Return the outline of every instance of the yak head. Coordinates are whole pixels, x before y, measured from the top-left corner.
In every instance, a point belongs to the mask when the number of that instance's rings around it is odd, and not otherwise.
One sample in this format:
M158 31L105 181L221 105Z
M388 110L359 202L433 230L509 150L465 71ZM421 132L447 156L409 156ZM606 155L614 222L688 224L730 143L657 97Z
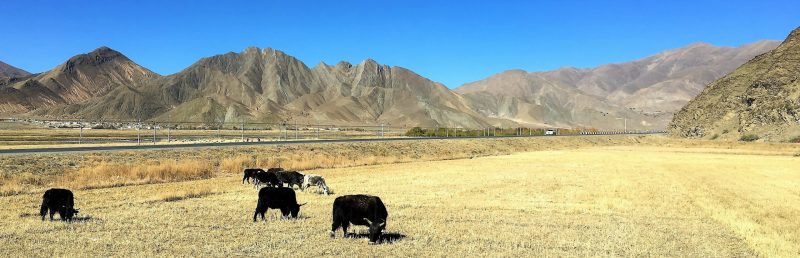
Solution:
M365 218L364 220L369 224L369 244L377 244L379 241L383 230L385 229L386 223L385 221L369 221L371 220Z
M306 203L302 204L295 204L290 210L292 219L293 218L297 218L299 214L300 207L306 204Z
M60 210L60 214L67 220L72 220L73 217L78 213L79 213L79 209L75 209L72 207L62 206Z

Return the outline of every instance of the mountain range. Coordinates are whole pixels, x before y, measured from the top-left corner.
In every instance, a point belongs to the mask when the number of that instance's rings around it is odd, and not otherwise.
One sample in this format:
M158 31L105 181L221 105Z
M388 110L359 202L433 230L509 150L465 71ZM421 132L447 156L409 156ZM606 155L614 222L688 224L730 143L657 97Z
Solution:
M703 89L703 85L722 76L756 55L774 48L779 42L761 41L736 48L696 44L626 63L604 65L591 69L567 68L544 72L507 71L480 81L463 85L453 90L404 68L384 65L370 59L354 64L343 62L332 65L322 63L310 68L294 57L275 49L250 47L239 53L232 52L201 59L178 73L161 76L137 64L122 54L106 47L73 57L50 71L33 75L16 72L0 82L0 115L52 118L171 120L213 123L246 121L357 124L386 124L398 126L456 126L472 128L491 126L593 127L621 129L626 122L629 129L663 129L674 112Z
M800 28L796 28L775 50L759 55L733 71L705 87L701 93L678 112L669 126L670 134L693 138L736 140L748 135L750 140L760 138L772 141L800 141Z
M456 90L469 99L472 107L487 116L508 119L522 123L568 127L578 126L621 129L626 121L628 128L649 129L662 129L671 119L673 114L701 91L709 83L733 70L757 55L775 48L780 42L765 40L735 48L714 46L703 43L692 44L682 48L670 50L651 56L630 62L602 65L595 68L585 69L569 67L543 72L508 71L494 75L486 79L460 86Z

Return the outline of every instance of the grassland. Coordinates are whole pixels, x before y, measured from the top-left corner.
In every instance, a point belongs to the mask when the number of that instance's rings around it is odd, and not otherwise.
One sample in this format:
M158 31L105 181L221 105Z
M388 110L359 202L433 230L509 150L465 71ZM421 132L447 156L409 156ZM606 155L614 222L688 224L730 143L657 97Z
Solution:
M321 256L357 257L362 256L448 257L468 256L656 256L733 257L750 256L791 257L800 255L800 160L791 154L797 151L796 145L729 144L717 145L656 138L622 144L623 140L612 139L613 147L602 144L540 142L528 151L495 156L318 169L309 172L324 175L336 194L365 193L379 195L387 205L390 215L387 229L395 242L370 247L365 239L329 239L330 209L334 197L300 192L298 201L308 203L301 211L301 220L278 220L276 210L269 211L267 222L252 223L251 219L257 197L255 188L241 184L239 176L220 174L203 180L80 190L75 192L83 220L75 223L42 222L34 214L38 209L40 193L0 197L0 219L4 224L0 229L0 256Z
M0 196L40 191L47 187L59 185L82 189L180 181L209 178L232 173L237 174L245 167L273 167L278 166L300 170L347 167L431 160L458 159L535 150L618 144L649 143L653 144L663 141L662 137L633 137L614 136L606 137L459 140L444 140L374 143L320 144L225 148L169 150L122 152L109 152L54 155L38 155L4 156L0 161Z

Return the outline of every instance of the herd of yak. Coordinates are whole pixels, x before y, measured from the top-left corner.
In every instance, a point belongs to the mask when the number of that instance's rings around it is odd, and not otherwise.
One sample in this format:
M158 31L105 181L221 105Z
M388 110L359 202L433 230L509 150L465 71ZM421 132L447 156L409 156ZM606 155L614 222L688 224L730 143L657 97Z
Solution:
M284 219L297 218L302 204L298 204L294 188L295 184L302 190L315 186L326 195L330 194L330 190L322 176L310 174L305 174L295 171L287 171L281 168L272 168L265 170L258 168L249 168L244 170L244 176L242 182L252 182L257 187L264 186L259 190L257 206L252 220L256 222L259 215L264 220L267 209L279 209ZM337 229L342 228L344 237L348 237L347 229L351 224L369 227L368 236L370 244L378 243L385 228L388 215L385 205L379 197L359 194L338 196L334 201L332 209L332 225L329 237L333 238ZM71 221L79 211L74 208L74 197L72 192L67 189L52 188L44 192L40 213L42 221L49 212L50 220L53 220L54 213L59 213L62 221Z

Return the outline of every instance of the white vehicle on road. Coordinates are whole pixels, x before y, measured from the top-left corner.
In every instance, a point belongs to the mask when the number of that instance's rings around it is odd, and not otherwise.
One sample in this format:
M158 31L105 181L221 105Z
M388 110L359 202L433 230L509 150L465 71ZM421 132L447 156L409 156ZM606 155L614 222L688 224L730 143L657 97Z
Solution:
M549 129L545 131L544 135L546 135L555 136L556 134L556 130L553 129Z

